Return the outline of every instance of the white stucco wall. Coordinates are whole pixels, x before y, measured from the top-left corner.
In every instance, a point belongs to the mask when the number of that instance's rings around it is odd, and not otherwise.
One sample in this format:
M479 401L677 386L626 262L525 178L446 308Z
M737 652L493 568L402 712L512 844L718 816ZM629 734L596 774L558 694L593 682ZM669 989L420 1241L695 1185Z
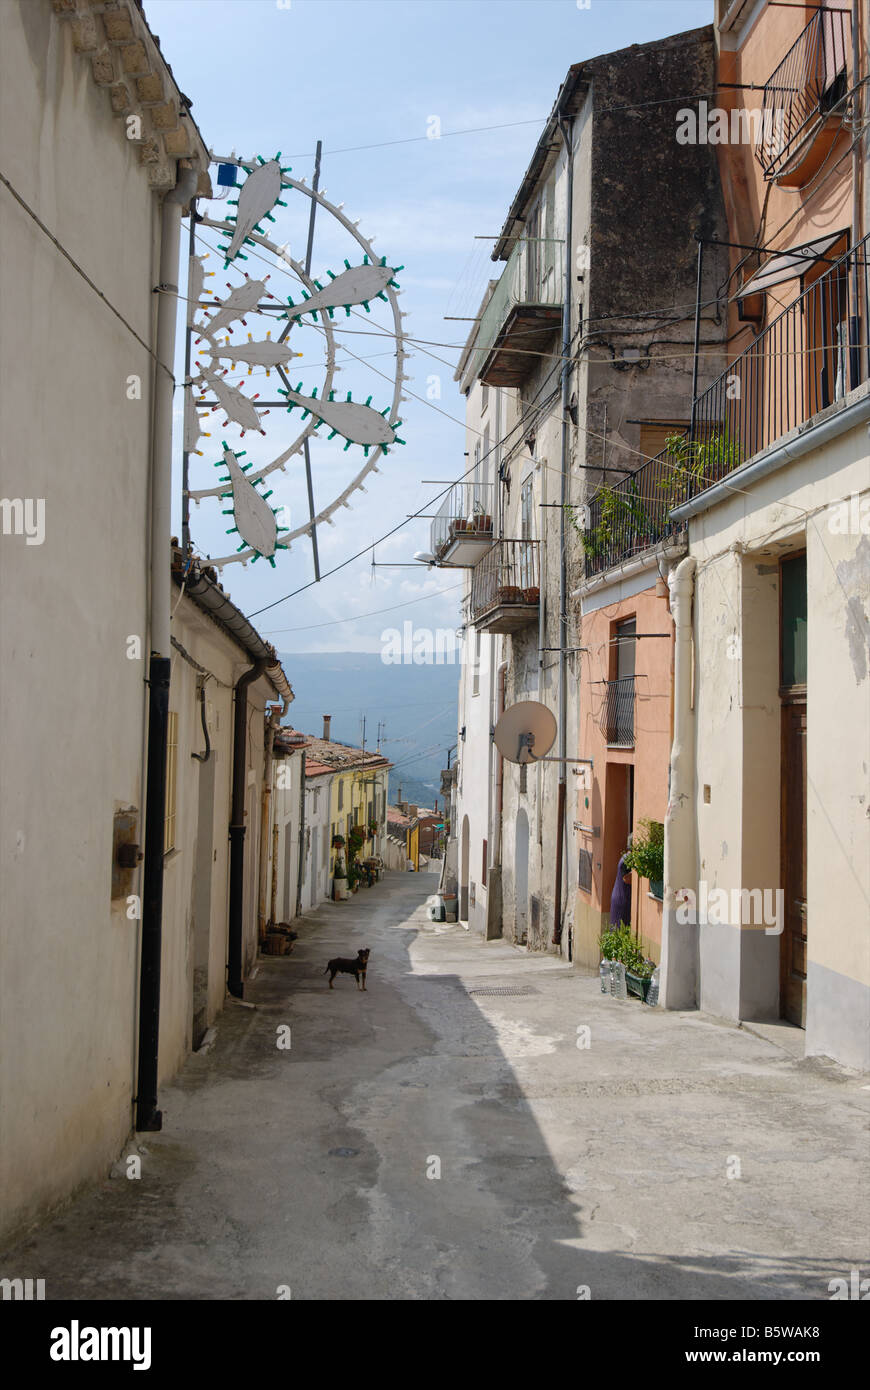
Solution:
M128 634L140 637L146 657L146 528L151 402L149 356L3 187L0 191L0 371L4 395L2 497L45 499L45 543L28 547L22 536L0 535L0 585L5 595L0 640L3 693L0 722L4 761L0 833L4 863L0 925L0 1079L5 1224L17 1223L107 1168L130 1128L134 1064L139 922L110 901L113 817L119 807L141 807L145 661L126 657ZM11 183L147 344L152 339L157 205L135 151L111 112L107 92L94 87L89 63L72 52L70 29L55 22L48 4L6 4L3 9L0 163ZM127 399L127 377L141 378L141 400Z
M331 882L329 874L329 860L331 844L331 829L330 808L332 773L306 778L305 807L305 832L302 893L303 911L311 910L328 897L331 891Z
M807 1054L824 1053L852 1066L870 1067L870 831L867 776L870 765L870 648L867 641L870 594L870 458L866 420L690 520L690 548L698 563L696 625L698 877L725 887L777 886L780 882L780 802L778 662L778 556L805 547L807 555L808 629L807 712ZM778 940L732 926L701 928L700 1006L730 1018L772 1017L778 1013ZM709 804L704 802L704 785L711 787ZM851 399L867 397L866 387Z

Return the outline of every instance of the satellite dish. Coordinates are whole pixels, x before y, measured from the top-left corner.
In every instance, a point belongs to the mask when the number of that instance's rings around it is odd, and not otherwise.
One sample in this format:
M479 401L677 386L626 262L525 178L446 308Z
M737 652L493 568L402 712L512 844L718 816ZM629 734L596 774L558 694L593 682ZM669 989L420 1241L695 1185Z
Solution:
M519 764L532 763L546 756L555 741L557 730L555 715L543 704L536 701L524 701L511 706L501 716L495 728L493 738L499 751L508 761Z

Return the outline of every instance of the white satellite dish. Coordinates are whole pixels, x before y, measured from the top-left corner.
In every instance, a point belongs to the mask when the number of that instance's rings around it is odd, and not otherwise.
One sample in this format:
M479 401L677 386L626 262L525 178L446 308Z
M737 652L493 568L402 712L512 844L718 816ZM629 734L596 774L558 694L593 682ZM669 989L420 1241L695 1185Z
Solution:
M532 763L545 757L556 739L557 727L555 716L544 704L536 701L522 701L505 710L495 728L493 736L498 749L504 758L513 763L524 764Z

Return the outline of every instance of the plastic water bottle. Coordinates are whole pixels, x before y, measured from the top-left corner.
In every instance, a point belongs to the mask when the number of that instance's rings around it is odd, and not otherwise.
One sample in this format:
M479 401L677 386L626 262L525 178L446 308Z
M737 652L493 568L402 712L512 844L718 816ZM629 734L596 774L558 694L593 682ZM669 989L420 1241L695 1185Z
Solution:
M611 961L611 978L610 991L612 996L623 1001L627 998L627 991L625 973L625 966L622 962L616 961Z
M660 977L660 967L656 966L651 977L651 981L645 1002L651 1006L657 1006L659 997Z
M600 985L602 994L609 994L611 989L611 972L612 962L609 960L601 960L599 965Z

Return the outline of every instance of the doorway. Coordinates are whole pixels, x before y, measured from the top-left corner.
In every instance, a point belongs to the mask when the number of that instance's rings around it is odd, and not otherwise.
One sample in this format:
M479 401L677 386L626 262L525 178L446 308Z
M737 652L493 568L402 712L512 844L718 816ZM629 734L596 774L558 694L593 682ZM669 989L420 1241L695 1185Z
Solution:
M807 951L808 931L806 877L807 799L807 615L806 552L784 558L780 564L780 688L781 710L781 827L780 868L784 902L783 929L780 941L780 1014L798 1027L806 1027L807 989Z
M633 829L634 785L634 764L625 762L607 762L605 774L605 816L602 864L602 893L601 910L604 921L609 922L611 898L616 883L619 861L626 849L629 837Z

